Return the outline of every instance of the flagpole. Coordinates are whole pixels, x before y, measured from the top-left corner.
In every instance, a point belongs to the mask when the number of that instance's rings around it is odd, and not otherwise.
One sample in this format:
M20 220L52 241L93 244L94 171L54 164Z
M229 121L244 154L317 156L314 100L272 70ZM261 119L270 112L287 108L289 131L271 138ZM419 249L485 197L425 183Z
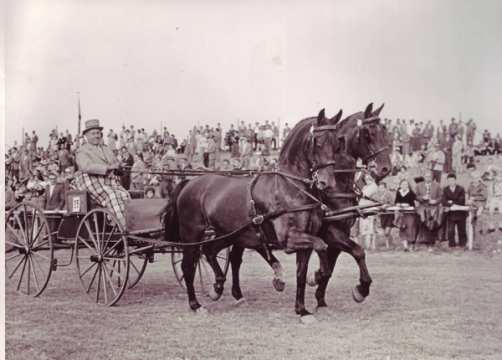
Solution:
M80 95L79 91L78 93L77 91L78 101L78 120L77 135L80 136L81 130L81 117L82 119L81 112Z

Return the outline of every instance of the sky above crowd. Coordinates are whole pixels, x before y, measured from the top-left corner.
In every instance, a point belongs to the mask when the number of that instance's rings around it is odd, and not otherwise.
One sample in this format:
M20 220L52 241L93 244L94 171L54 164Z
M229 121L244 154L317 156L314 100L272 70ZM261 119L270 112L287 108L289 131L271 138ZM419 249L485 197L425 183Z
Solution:
M152 129L165 126L179 136L184 136L193 125L221 123L225 128L237 121L253 122L266 120L292 124L325 108L328 115L333 115L342 107L346 114L362 110L369 102L386 103L382 117L439 121L461 116L463 120L474 117L480 129L488 128L495 132L502 132L502 70L502 1L438 0L296 1L238 1L222 0L154 1L7 0L6 8L5 57L6 81L5 138L9 145L25 131L36 130L45 142L51 128L68 129L75 134L77 127L77 93L80 93L83 119L98 118L106 128L118 128L123 124Z

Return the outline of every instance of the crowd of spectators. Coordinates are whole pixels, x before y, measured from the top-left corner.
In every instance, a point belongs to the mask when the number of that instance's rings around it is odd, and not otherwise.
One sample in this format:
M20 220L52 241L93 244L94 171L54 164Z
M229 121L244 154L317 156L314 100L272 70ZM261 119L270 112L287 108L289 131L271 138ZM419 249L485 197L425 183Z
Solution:
M178 138L166 128L148 131L131 125L105 131L102 140L117 156L126 170L122 176L122 185L133 193L148 197L167 197L180 177L158 174L165 170L201 169L226 171L243 169L260 170L271 170L276 167L278 150L290 131L287 122L282 128L274 121L247 123L239 121L224 131L220 123L215 126L194 126L184 138ZM442 120L437 123L400 119L383 119L392 139L392 159L394 168L391 175L379 184L374 185L375 192L388 204L409 200L408 193L417 195L417 189L427 173L431 175L431 180L445 189L447 174L455 174L456 178L468 179L469 183L463 183L468 202L475 202L479 209L486 207L492 212L502 207L502 174L494 165L482 174L477 172L477 157L486 155L498 156L502 150L502 140L499 133L494 137L488 129L478 133L476 123L471 119L466 122L452 118L448 124ZM72 136L68 130L61 132L52 130L47 144L40 144L37 132L25 133L21 142L7 149L5 160L6 172L6 205L7 209L23 199L39 199L44 207L62 208L65 204L51 198L71 188L73 176L78 170L75 165L75 153L85 140L83 136ZM396 221L383 218L378 221L378 226L384 229L385 245L390 246L390 227L396 227ZM365 220L357 227L363 236L374 234L374 224ZM406 224L406 220L401 220L401 226L411 229L413 224ZM493 231L498 226L487 224L488 231ZM370 235L367 247L373 248ZM411 243L413 235L404 235ZM64 185L55 190L55 183ZM363 183L372 183L370 179Z

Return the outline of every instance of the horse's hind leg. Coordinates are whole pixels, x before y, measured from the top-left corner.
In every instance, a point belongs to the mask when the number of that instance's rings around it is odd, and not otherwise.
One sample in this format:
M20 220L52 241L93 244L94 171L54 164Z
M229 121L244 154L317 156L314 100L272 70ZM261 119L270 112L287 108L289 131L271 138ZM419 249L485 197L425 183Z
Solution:
M240 267L242 263L243 253L245 249L241 246L236 244L232 248L230 255L230 261L232 272L232 295L238 303L239 302L243 301L243 296L241 291L239 274L240 270Z
M224 288L224 283L226 279L224 274L217 260L218 253L221 249L221 246L219 247L209 245L203 247L203 252L205 255L207 261L211 267L215 275L215 281L212 291L210 291L209 295L213 301L218 300L221 296L223 292Z
M201 306L196 297L194 286L194 280L196 268L200 254L200 249L196 246L192 246L188 247L185 247L183 252L182 269L187 291L188 298L190 309L194 311L198 311L201 307Z

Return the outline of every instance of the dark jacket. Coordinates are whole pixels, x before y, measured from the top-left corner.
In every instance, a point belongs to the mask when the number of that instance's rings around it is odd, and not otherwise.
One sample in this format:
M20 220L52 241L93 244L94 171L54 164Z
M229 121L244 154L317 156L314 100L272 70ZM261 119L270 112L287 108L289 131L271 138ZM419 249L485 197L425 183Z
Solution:
M442 202L444 206L449 206L453 204L463 206L465 206L466 202L466 197L464 188L457 184L453 192L452 192L449 186L444 188L443 193L443 198ZM466 217L467 212L463 211L456 211L448 213L451 219L457 219Z
M46 187L44 195L44 210L60 210L64 208L65 202L65 188L64 184L56 183L52 194L49 194L49 186Z

